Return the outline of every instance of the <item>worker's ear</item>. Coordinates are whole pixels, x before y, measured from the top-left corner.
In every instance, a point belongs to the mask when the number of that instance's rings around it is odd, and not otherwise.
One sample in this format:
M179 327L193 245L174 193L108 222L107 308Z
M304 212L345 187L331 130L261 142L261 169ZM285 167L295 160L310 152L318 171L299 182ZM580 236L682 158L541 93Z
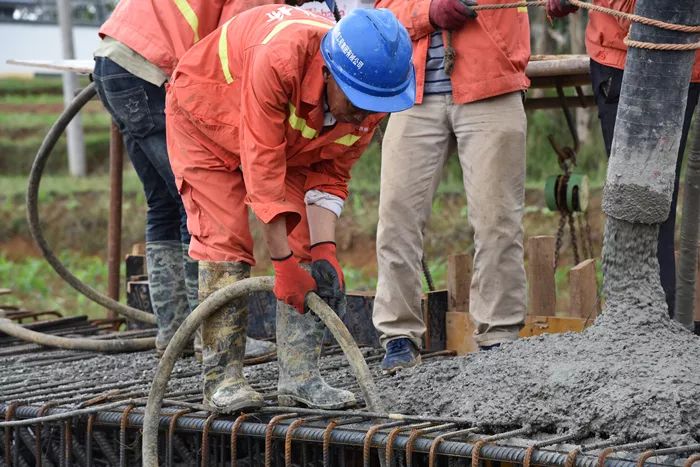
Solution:
M328 82L331 76L331 74L328 68L324 65L322 68L322 71L325 85L326 84L328 84Z

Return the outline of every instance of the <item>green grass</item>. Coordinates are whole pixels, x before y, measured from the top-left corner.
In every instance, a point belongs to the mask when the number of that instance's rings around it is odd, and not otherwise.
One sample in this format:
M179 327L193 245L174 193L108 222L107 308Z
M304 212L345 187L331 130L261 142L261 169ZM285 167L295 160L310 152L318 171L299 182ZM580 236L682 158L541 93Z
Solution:
M20 112L21 113L4 114L0 114L0 127L4 133L15 130L36 131L41 131L45 132L50 126L54 124L57 118L55 114ZM84 130L87 132L102 129L102 130L109 129L110 121L109 115L105 112L90 112L81 114Z
M32 78L12 77L0 78L0 94L34 94L38 92L53 93L62 94L62 81L60 76L40 76ZM80 75L79 78L79 86L86 86L89 82L89 77Z
M89 192L94 193L109 193L109 175L105 174L86 177L75 177L68 175L53 175L43 176L40 185L40 194L48 197L69 195ZM0 197L10 201L15 197L25 195L27 188L27 176L17 175L0 176L0 185L2 189ZM123 172L123 193L138 193L142 192L142 186L135 172L129 168Z
M43 258L27 257L14 261L8 258L5 252L0 252L0 288L8 288L12 290L12 294L0 297L0 304L19 306L32 311L41 311L54 310L59 311L66 315L87 315L92 318L105 318L105 313L104 309L73 289L63 281ZM107 271L106 262L101 258L94 256L86 256L73 252L65 251L59 254L59 258L66 266L80 280L99 291L105 291L107 280Z

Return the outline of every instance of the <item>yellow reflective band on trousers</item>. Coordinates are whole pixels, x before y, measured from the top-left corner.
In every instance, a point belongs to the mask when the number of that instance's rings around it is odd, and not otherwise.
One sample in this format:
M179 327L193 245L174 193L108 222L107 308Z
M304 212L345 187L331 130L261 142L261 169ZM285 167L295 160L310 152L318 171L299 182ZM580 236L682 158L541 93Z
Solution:
M334 143L350 147L360 139L360 136L355 135L351 134L349 134L335 140Z
M317 134L316 130L309 126L304 118L298 116L296 112L296 107L290 103L289 106L290 113L289 118L289 123L292 128L300 132L304 138L311 139L315 138Z
M194 34L194 43L198 42L200 38L198 30L199 22L197 15L195 12L186 0L173 0L180 12L183 16L191 28Z
M228 51L227 34L227 30L229 25L233 18L232 18L225 22L221 29L221 31L218 46L218 51L219 57L221 64L223 73L227 84L229 84L234 81L229 66Z
M266 44L280 32L284 29L294 24L302 24L306 25L315 26L325 29L331 29L333 26L327 23L315 20L285 20L276 25L268 35L263 39L262 44Z

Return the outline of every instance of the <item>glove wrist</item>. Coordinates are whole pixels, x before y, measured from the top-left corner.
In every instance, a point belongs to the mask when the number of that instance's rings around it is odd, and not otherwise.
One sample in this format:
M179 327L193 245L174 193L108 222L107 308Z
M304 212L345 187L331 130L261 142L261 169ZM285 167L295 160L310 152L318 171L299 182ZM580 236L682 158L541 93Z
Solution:
M280 258L270 257L271 261L276 262L280 262L288 260L291 258L292 258L293 254L291 251L288 255Z
M327 259L336 258L336 243L333 241L322 241L314 244L310 246L310 254L313 262L322 259Z

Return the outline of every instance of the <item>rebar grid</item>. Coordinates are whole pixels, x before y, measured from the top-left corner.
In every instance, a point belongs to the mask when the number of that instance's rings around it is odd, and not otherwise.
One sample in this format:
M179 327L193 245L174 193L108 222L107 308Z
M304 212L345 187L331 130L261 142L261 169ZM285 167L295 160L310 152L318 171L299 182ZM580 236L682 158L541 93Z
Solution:
M370 413L364 410L334 411L267 406L257 412L236 416L212 416L201 403L201 368L192 358L180 360L170 380L160 423L163 438L161 458L167 466L194 465L242 465L379 466L380 455L385 464L420 466L467 465L475 459L501 461L524 465L559 465L597 467L603 461L606 466L680 465L696 459L700 446L663 446L648 441L626 445L623 439L589 440L586 433L532 434L530 427L502 427L496 431L449 417ZM111 356L95 353L36 348L20 356L0 359L5 371L0 377L0 416L15 426L4 426L0 420L0 446L4 466L38 465L141 465L140 432L150 380L157 362L149 352ZM361 395L338 346L325 347L320 366L329 383ZM246 366L250 386L263 393L267 403L276 403L277 367L271 361ZM380 349L363 348L362 353L376 379L385 378L377 367L384 354ZM452 352L423 353L423 359L448 357ZM138 360L131 373L122 359ZM135 335L148 335L153 330L136 330Z

